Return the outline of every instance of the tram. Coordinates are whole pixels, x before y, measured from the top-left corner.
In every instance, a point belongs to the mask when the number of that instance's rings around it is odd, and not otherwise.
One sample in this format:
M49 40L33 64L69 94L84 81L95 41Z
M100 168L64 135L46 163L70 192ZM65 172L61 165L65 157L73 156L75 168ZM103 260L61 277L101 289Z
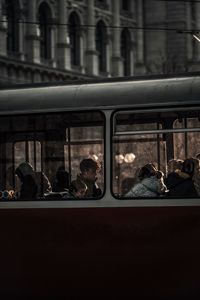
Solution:
M123 197L134 183L138 168L148 163L152 163L167 176L167 162L174 158L183 160L188 157L196 157L200 151L200 75L196 73L190 73L167 76L158 76L108 79L63 83L20 85L0 88L0 255L1 259L0 286L0 295L1 299L101 299L197 299L200 295L199 279L200 261L200 197L181 197L171 198L167 196L146 198ZM77 199L63 196L63 193L51 191L33 199L23 199L19 197L21 183L16 174L17 167L24 162L28 162L36 172L44 173L52 186L59 168L69 173L69 182L73 181L80 172L80 161L91 158L99 163L101 167L96 180L102 192L101 197L85 197Z

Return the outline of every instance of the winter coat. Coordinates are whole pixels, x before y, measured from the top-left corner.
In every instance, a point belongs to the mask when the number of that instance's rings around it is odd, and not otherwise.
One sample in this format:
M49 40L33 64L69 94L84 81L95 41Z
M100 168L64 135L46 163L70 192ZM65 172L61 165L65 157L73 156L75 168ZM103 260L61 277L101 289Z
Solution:
M180 171L176 171L169 174L165 181L165 183L169 191L168 196L171 197L198 197L198 194L195 188L194 182L193 181L191 177L186 173Z
M48 193L51 192L51 185L48 179L44 173L40 172L35 172L30 164L26 162L20 164L16 170L16 175L17 173L19 177L20 176L22 183L20 191L20 199L26 200L33 199L37 197L40 197L44 195L44 193Z
M166 187L163 182L156 177L157 176L150 176L152 177L145 178L134 186L131 189L125 196L126 197L155 197L159 196L166 191Z

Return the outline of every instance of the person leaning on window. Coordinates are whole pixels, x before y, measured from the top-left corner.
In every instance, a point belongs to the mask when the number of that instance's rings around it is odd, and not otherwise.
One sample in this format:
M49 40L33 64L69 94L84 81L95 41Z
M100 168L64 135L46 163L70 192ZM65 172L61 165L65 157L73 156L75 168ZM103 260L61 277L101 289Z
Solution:
M158 197L164 195L167 190L167 189L163 181L163 173L157 169L156 168L153 163L149 163L147 164L141 168L138 174L139 182L134 185L131 189L125 196L126 197Z

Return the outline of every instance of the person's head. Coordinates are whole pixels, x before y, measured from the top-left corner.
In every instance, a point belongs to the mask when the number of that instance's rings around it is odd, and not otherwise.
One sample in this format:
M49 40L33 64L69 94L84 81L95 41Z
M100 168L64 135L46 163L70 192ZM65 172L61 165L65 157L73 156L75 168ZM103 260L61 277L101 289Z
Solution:
M23 180L26 175L30 175L34 172L33 168L31 164L27 162L25 162L21 163L16 169L15 172L16 176L17 174L19 178L22 182Z
M172 159L168 161L168 166L167 164L168 172L169 173L173 172L177 170L181 170L182 169L183 161L184 160L178 159Z
M181 171L188 174L191 177L193 177L194 173L198 170L199 170L199 160L196 158L188 158L184 160L183 165Z
M90 158L86 159L83 159L80 164L80 168L81 174L83 178L89 181L95 181L96 179L97 173L100 169L100 167L99 163Z
M70 185L69 190L76 198L84 198L85 194L87 190L87 186L82 180L78 179L73 181L72 181Z
M147 164L140 169L138 176L139 179L142 180L145 178L150 178L148 177L156 176L158 174L158 170L156 168L154 164L150 163Z

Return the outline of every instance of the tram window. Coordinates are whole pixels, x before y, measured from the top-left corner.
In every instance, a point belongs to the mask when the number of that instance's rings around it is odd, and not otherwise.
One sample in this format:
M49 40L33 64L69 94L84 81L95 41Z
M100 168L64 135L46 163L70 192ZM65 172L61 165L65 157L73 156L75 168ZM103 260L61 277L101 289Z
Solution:
M38 141L19 141L21 142L16 142L14 145L14 157L15 167L16 169L18 165L25 161L29 161L32 166L34 166L34 170L39 171L41 171L41 143Z
M96 196L91 195L87 197L87 193L79 195L75 191L71 189L71 183L81 186L80 181L84 181L82 177L76 181L77 177L80 173L80 164L82 160L90 158L102 167L98 175L96 182L101 190L101 194L103 194L104 186L104 173L103 169L104 149L104 117L102 113L98 112L82 112L78 113L60 113L42 114L26 116L20 116L0 117L0 169L1 177L0 182L1 186L0 199L3 201L8 199L19 200L38 200L57 199L62 200L75 199L78 197L82 199L96 199ZM24 182L28 183L33 189L29 188L31 194L24 198L21 196L24 192ZM82 183L85 191L89 189L87 185ZM21 174L27 176L23 182ZM13 191L8 195L6 191ZM93 187L95 181L90 185ZM99 193L98 198L102 198Z
M184 160L188 158L195 158L200 151L200 111L187 111L181 110L176 112L164 111L139 112L137 113L124 111L118 112L113 116L112 159L113 168L112 169L112 192L116 198L147 198L151 197L162 198L171 198L172 192L172 186L170 191L167 185L168 169L168 162L173 159ZM189 175L194 182L195 179L194 189L194 193L176 195L175 198L192 197L199 197L200 185L199 162L195 160L195 172ZM154 165L146 166L149 168L155 167L153 173L156 173L159 178L156 191L156 184L152 191L152 187L147 184L150 180L145 178L145 181L142 181L147 174L144 174L144 166L149 163ZM150 193L145 191L138 193L138 187L142 186L150 190Z

